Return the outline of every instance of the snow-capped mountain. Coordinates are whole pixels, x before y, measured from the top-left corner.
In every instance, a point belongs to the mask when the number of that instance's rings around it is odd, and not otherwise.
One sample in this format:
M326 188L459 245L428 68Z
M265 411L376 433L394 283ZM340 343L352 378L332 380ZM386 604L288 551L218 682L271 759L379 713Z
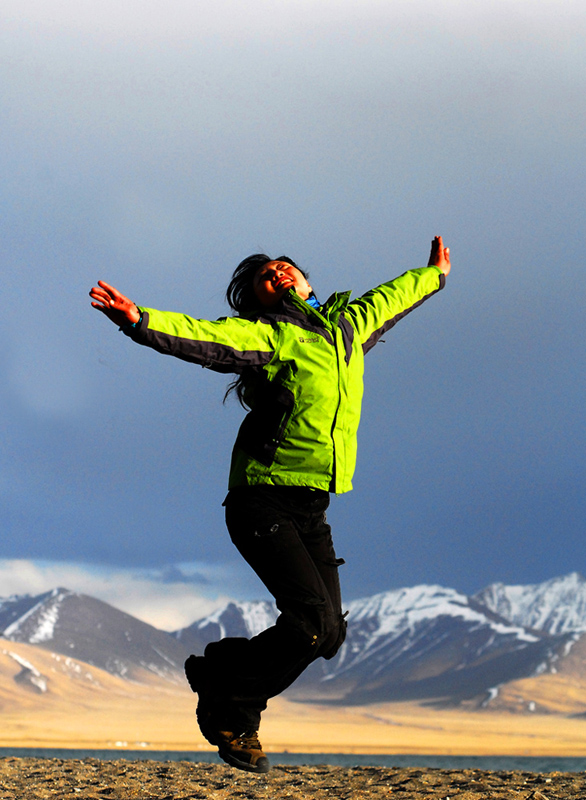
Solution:
M514 649L538 642L540 637L526 632L522 626L515 626L474 603L466 596L452 589L439 586L420 585L379 594L352 602L349 607L349 618L352 622L347 640L348 644L335 667L336 674L353 668L365 661L379 661L383 669L388 663L389 659L380 655L387 649L390 642L401 643L400 649L395 648L395 658L407 650L412 651L423 646L426 652L430 652L432 640L430 626L445 629L448 619L454 633L457 627L463 629L479 643L476 649L467 645L464 658L466 662L482 654L486 656L501 647L504 641L509 642Z
M5 639L39 645L55 652L71 656L120 676L135 680L143 670L175 682L183 681L183 664L188 652L177 639L97 599L60 588L36 597L12 598L0 602L0 621L8 622L1 634Z
M43 594L35 596L25 595L13 595L7 598L0 598L0 631L5 631L11 624L25 616L32 608L47 599L52 593L50 591Z
M480 704L490 695L493 686L546 671L562 656L572 635L536 631L511 621L479 601L445 587L423 585L383 593L349 603L347 639L336 658L328 662L320 660L310 667L289 691L291 697L349 704L414 699L453 703L476 698ZM202 652L207 642L226 636L250 636L273 623L277 611L271 603L231 604L175 634L195 652Z
M548 669L550 663L559 658L568 637L535 633L513 624L471 599L451 589L438 586L418 586L380 594L350 603L348 636L337 658L330 662L317 662L290 692L299 699L330 699L347 705L396 700L420 699L449 704L476 699L480 704L489 696L492 687Z
M579 573L572 573L566 576L555 578L539 584L524 586L520 585L506 586L501 583L492 584L475 595L474 599L496 613L519 625L536 630L554 634L586 631L586 581Z
M496 696L496 689L520 678L551 674L578 676L586 675L586 581L576 574L532 586L490 586L471 598L447 587L423 585L385 592L349 603L348 636L335 660L315 662L289 690L289 698L350 705L403 700L416 700L434 704L483 703ZM126 679L141 680L147 672L183 684L183 662L189 653L201 654L207 643L228 636L252 637L274 623L278 611L270 601L233 603L173 634L164 633L98 600L60 588L35 597L11 597L0 601L0 621L5 639L34 645L104 669ZM25 668L21 678L38 689L39 675Z
M273 602L263 601L254 602L230 603L208 616L173 634L186 648L195 653L202 653L207 643L227 637L252 637L274 624L278 614L276 607Z

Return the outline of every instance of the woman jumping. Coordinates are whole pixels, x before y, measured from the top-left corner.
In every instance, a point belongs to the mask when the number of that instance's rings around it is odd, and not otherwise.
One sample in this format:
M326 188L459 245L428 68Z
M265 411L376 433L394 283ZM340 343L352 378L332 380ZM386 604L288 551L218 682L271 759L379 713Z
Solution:
M333 658L345 638L346 624L342 611L338 569L343 560L337 558L325 514L331 493L349 492L356 459L356 440L363 390L364 356L393 325L443 287L450 268L449 250L438 236L433 240L428 266L409 271L351 301L349 293L335 293L322 305L317 299L305 273L287 256L273 260L262 253L244 259L233 273L226 297L236 316L209 321L138 306L102 280L90 292L93 304L137 343L221 373L237 374L232 388L249 411L238 432L232 455L228 494L224 502L228 531L234 544L274 597L280 613L275 625L252 638L227 638L208 644L203 656L190 656L185 665L187 679L198 696L197 717L202 733L229 765L252 772L267 772L270 765L258 739L261 714L270 698L282 693L317 657Z

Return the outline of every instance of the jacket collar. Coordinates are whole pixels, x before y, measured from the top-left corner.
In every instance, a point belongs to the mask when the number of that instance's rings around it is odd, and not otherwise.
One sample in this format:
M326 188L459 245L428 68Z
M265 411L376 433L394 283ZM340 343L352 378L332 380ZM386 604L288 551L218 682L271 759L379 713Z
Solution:
M308 316L318 315L318 318L331 320L337 317L345 308L349 301L351 293L350 291L332 294L319 310L312 307L299 297L293 289L290 289L285 296L279 305L281 308L294 309Z
M350 291L332 294L319 310L312 307L299 297L294 290L290 289L279 303L270 309L266 309L250 317L259 321L264 320L268 322L277 321L291 322L305 329L323 333L329 339L330 335L326 333L327 328L337 325L339 317L348 304L351 295Z

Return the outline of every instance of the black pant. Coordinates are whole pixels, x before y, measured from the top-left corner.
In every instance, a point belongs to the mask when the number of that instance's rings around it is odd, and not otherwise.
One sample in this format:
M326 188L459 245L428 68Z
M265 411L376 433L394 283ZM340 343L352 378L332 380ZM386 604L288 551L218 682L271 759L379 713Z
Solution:
M205 657L213 688L216 724L227 730L258 729L261 713L266 707L268 699L282 693L316 657L332 658L344 640L346 625L342 614L338 568L344 561L336 557L325 512L329 504L328 492L301 487L279 487L265 485L232 489L225 501L227 525L232 541L274 597L280 613L275 625L249 640L244 638L226 638L206 646Z

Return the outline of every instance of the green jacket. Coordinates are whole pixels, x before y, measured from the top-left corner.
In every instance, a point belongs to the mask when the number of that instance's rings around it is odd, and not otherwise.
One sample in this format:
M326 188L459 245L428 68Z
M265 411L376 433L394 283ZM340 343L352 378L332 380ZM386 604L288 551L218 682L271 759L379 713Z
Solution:
M337 493L349 492L356 461L357 435L363 390L363 357L393 325L445 285L445 277L435 266L410 271L350 302L350 292L335 294L317 311L290 290L278 306L251 317L227 317L212 321L194 319L186 315L140 307L143 321L129 334L136 342L221 373L244 373L246 380L245 400L250 409L241 426L233 450L229 487L260 484L307 486Z

